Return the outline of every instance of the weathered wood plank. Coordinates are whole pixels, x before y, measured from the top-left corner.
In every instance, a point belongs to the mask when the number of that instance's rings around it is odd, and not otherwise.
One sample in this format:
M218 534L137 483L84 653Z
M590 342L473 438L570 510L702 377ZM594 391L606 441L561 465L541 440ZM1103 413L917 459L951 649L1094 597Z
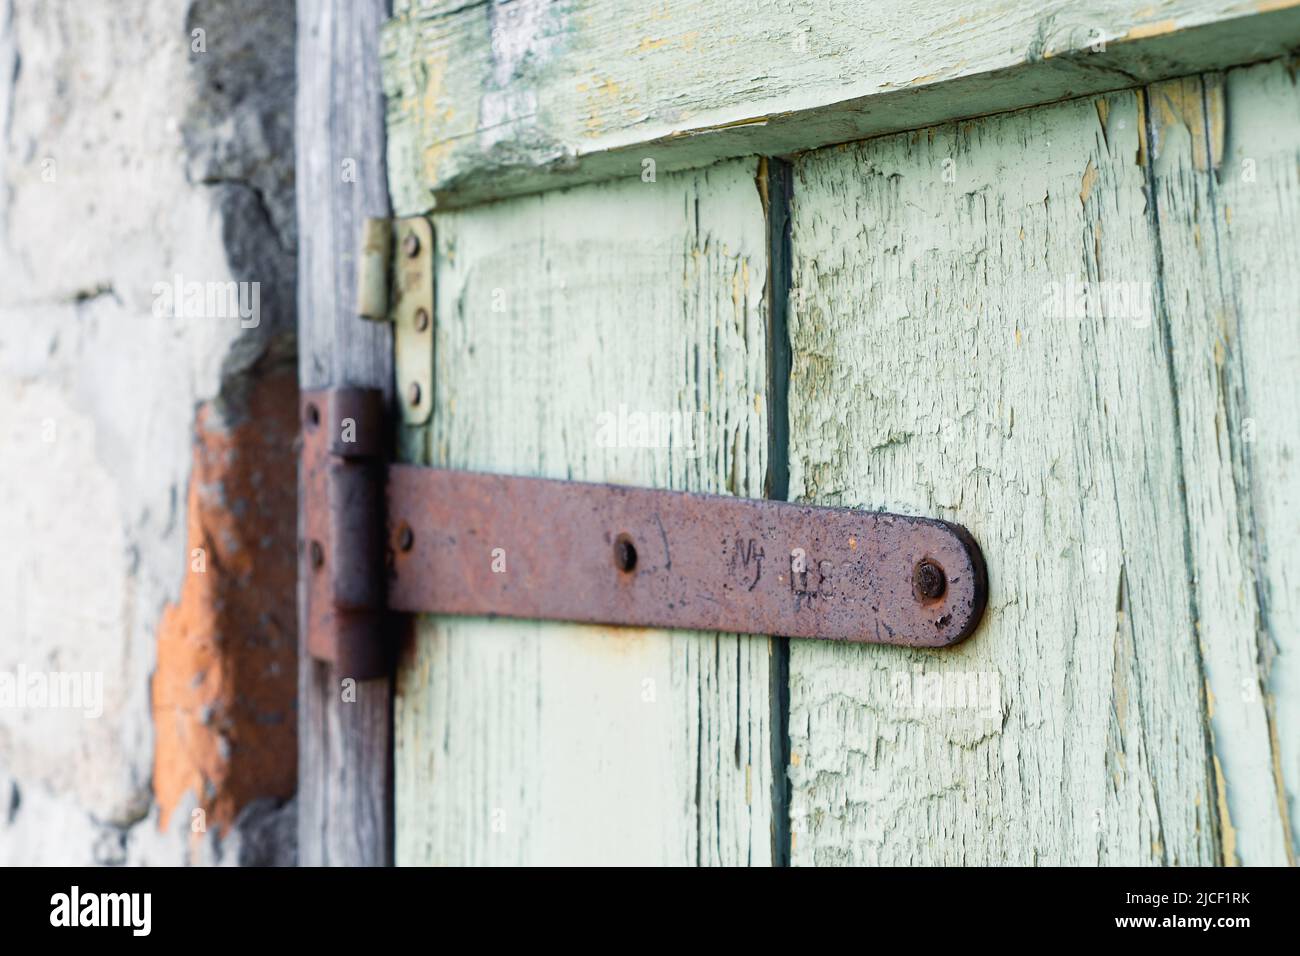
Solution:
M1294 865L1300 853L1296 824L1300 792L1300 608L1300 474L1300 316L1297 311L1295 278L1300 272L1300 103L1293 63L1279 62L1229 72L1224 88L1223 148L1218 197L1226 257L1219 274L1231 277L1237 322L1235 360L1227 362L1230 402L1224 435L1232 445L1238 485L1249 488L1256 594L1237 597L1244 603L1257 602L1258 645L1239 642L1241 653L1257 650L1256 670L1242 662L1237 688L1243 707L1252 705L1257 691L1265 704L1276 806L1260 805L1256 819L1252 793L1238 793L1229 774L1229 798L1243 863L1289 860ZM1243 738L1244 731L1232 727L1229 746L1256 752ZM1273 844L1275 819L1279 820L1284 846ZM1244 783L1254 786L1263 773L1254 772ZM1223 696L1231 692L1228 686L1216 699L1216 717ZM1248 730L1259 734L1257 721Z
M691 173L513 200L436 216L438 264L435 409L427 453L413 439L407 451L442 466L762 496L767 468L766 228L754 160ZM400 666L395 708L397 855L399 863L768 863L773 851L769 640L760 638L530 622L423 618ZM674 416L688 427L636 435L636 416Z
M795 863L1212 863L1220 858L1216 790L1189 575L1177 410L1160 290L1158 221L1148 207L1143 115L1138 95L1126 92L825 150L796 162L793 215L791 493L794 498L945 516L968 526L984 547L992 589L986 621L970 641L946 652L845 648L792 641L790 723ZM1097 283L1085 301L1078 302L1079 283Z
M629 5L619 0L494 0L403 4L384 32L385 85L390 98L390 165L415 171L393 195L398 212L409 213L587 181L637 176L644 158L654 158L664 171L750 154L774 155L1078 96L1281 55L1300 43L1300 13L1292 0L1168 0L1143 6L1119 0L970 0L958 5L889 0L864 7L859 0L820 0L815 4L760 0L740 13L730 0Z
M1161 289L1171 354L1188 514L1188 574L1195 582L1194 607L1209 700L1225 861L1259 865L1285 865L1292 854L1278 737L1270 731L1277 699L1270 696L1270 675L1283 684L1292 668L1290 655L1281 656L1272 676L1269 663L1281 651L1296 648L1292 627L1277 628L1261 595L1280 587L1284 607L1288 588L1279 568L1256 562L1257 546L1281 539L1284 551L1294 539L1295 514L1278 513L1265 502L1297 478L1285 462L1296 431L1294 425L1300 368L1292 281L1298 244L1295 164L1300 145L1296 130L1300 101L1281 63L1229 74L1234 103L1229 110L1222 75L1183 78L1153 86L1148 93L1149 155L1159 233ZM1259 467L1248 453L1255 444L1283 468ZM1277 725L1287 740L1295 733L1294 726ZM1232 155L1227 155L1227 130L1232 129Z
M299 238L299 370L302 389L352 384L391 389L391 343L388 328L357 319L355 305L355 258L363 218L387 215L384 116L378 64L378 29L389 11L385 0L298 0L296 143ZM357 684L355 702L344 702L341 684L346 675L311 660L305 649L305 629L300 622L299 703L299 861L304 865L382 865L391 861L391 680L375 680Z

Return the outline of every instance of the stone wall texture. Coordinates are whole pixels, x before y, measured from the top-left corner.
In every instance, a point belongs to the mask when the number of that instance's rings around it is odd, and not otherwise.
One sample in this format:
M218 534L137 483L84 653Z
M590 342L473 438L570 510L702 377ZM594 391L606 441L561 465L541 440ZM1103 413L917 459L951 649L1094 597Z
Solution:
M0 0L0 543L0 864L291 863L294 857L296 614L294 605L295 235L293 180L294 13L292 0ZM47 691L67 675L84 694L79 708Z

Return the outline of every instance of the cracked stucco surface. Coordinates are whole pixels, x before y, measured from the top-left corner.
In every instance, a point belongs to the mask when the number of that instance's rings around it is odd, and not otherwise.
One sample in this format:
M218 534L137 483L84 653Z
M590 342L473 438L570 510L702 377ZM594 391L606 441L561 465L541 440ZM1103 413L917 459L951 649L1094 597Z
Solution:
M160 832L151 786L153 743L149 691L160 615L178 596L187 567L185 514L196 410L293 356L294 249L292 140L293 4L238 0L52 4L31 0L0 0L0 497L0 608L0 668L103 672L104 713L96 720L69 711L0 709L0 863L173 862L238 858L233 846L190 840L188 812L178 813L169 832ZM262 311L257 328L242 328L239 319L154 316L154 286L180 277L196 282L257 281ZM199 29L207 52L191 49ZM249 811L265 824L264 807Z

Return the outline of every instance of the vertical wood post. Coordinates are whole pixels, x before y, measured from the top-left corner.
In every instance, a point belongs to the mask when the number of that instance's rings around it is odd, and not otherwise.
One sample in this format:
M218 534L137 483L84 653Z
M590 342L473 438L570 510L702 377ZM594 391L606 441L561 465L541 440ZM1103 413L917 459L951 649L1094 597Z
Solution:
M299 0L297 26L296 174L299 239L298 291L300 387L306 389L348 384L382 388L391 399L391 339L386 324L360 321L355 308L356 257L362 221L368 216L389 215L385 167L384 105L379 64L379 28L388 15L388 0ZM388 865L391 858L391 680L357 682L355 703L343 701L342 681L348 676L311 659L305 650L305 628L300 626L299 703L299 860L302 865Z

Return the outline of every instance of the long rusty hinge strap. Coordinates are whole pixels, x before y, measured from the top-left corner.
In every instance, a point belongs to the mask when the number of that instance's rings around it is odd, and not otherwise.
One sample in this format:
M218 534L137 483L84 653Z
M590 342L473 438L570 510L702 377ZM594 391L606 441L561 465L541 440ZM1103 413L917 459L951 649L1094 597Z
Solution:
M346 388L304 393L302 472L303 577L307 587L309 653L358 678L379 676L389 667L386 612L481 615L669 628L684 628L931 647L953 644L973 632L987 601L987 577L980 549L964 528L935 519L729 497L384 464L388 439L379 391Z
M629 487L493 475L400 465L388 468L386 493L391 561L388 606L402 612L484 615L654 627L683 628L933 647L953 644L971 634L986 605L987 579L980 548L963 528L943 521L856 510Z

